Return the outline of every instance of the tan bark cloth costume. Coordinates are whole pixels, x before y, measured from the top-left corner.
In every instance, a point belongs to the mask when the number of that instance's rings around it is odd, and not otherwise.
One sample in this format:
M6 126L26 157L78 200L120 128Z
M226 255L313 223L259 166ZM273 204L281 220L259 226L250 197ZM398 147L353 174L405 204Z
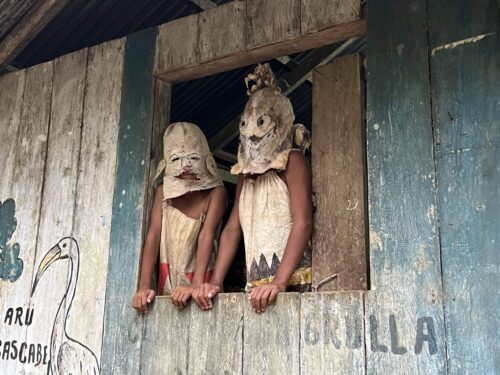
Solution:
M160 254L159 294L171 294L177 285L190 285L195 268L198 237L206 215L208 204L202 209L199 219L190 218L176 208L170 205L170 199L183 195L189 192L210 189L224 184L218 174L215 162L209 148L207 140L200 129L194 124L183 122L171 124L166 130L164 136L164 158L159 164L156 175L155 180L163 173L163 209ZM185 180L176 177L182 174L185 165L189 165L192 172L199 178L195 180ZM210 281L215 259L215 245L204 281Z
M285 182L277 174L286 169L289 155L294 141L302 150L310 146L310 134L302 124L293 125L294 113L289 99L280 93L276 85L274 76L268 64L260 65L246 79L249 97L240 124L240 144L238 152L238 163L232 168L231 173L245 175L239 201L239 215L245 243L247 275L247 291L256 286L272 281L282 259L292 225L289 193ZM312 280L311 267L311 248L309 244L302 259L290 280L288 290L301 291L310 290Z

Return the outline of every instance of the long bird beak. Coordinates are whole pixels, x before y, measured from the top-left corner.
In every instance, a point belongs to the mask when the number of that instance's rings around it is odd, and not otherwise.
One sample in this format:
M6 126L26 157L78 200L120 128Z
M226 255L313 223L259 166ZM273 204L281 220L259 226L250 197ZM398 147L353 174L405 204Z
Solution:
M43 274L49 266L57 260L61 258L61 249L58 244L56 245L48 251L43 258L37 270L34 283L32 289L31 296L33 296L36 287L39 281Z

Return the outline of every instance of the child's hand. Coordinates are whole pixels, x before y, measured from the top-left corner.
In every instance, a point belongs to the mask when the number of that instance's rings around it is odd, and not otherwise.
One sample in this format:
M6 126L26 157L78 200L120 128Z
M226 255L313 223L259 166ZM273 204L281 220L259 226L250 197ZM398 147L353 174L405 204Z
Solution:
M211 283L203 283L196 288L192 296L194 300L199 307L204 310L208 310L212 308L212 303L211 299L215 297L221 290L221 286L217 284Z
M132 305L134 309L143 314L147 313L148 311L148 304L152 302L154 300L155 296L155 291L149 288L140 288L134 295L132 301Z
M171 300L173 305L178 308L181 309L185 307L193 292L194 292L194 288L191 286L177 286L171 296Z
M251 304L254 309L256 313L260 313L265 312L267 306L273 302L277 298L278 293L286 291L286 286L285 286L271 282L271 283L258 286L252 289L250 295Z

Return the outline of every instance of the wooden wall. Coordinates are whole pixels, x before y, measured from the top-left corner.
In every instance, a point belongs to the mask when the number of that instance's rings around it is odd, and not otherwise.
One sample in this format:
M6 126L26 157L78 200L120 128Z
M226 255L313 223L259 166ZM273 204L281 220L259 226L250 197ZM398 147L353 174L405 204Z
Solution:
M2 276L7 275L13 261L12 254L22 263L22 272L18 278L0 281L0 310L2 317L0 328L1 354L0 366L2 374L45 373L49 359L51 335L65 325L68 335L87 347L99 359L102 345L103 313L106 287L117 148L117 141L121 99L124 38L67 55L47 63L0 77L0 122L1 136L0 158L2 165L0 196L4 208L9 199L14 200L17 225L10 233L5 220L12 218L2 210L1 234L12 233L3 245ZM45 254L66 237L74 238L70 257L53 262L40 279L33 294L31 294L37 270ZM54 319L59 308L70 312L68 318L56 324ZM65 300L66 286L74 283L76 288L73 300L70 292ZM60 345L65 341L64 337L56 342Z
M452 1L435 1L429 2L430 35L430 63L432 90L432 102L435 137L437 186L437 206L440 222L440 232L444 297L448 368L450 373L474 373L481 374L498 373L500 369L500 296L497 286L500 279L500 172L500 41L499 37L500 3L492 1L462 1L457 8Z
M159 136L168 120L170 85L152 77L174 80L243 65L268 56L345 35L355 36L363 29L345 6L334 0L286 1L287 11L279 14L276 2L249 0L232 2L219 8L68 55L44 64L0 77L0 245L5 256L0 265L0 313L0 373L46 373L52 332L62 332L53 323L59 307L69 310L65 333L94 354L102 374L195 374L200 373L387 374L495 373L500 366L499 300L495 287L499 278L498 236L500 107L497 1L461 2L412 0L405 3L386 0L368 1L367 156L370 290L282 295L265 315L254 314L243 294L220 295L210 313L193 306L178 312L165 297L157 299L149 316L138 316L129 304L135 289L150 196L148 182L160 151ZM32 291L36 273L46 253L58 243L61 259L51 264ZM221 31L213 27L231 16L238 34L227 43L214 44ZM261 7L278 14L275 31L266 19L247 19ZM77 282L74 299L64 299L67 284ZM94 366L89 355L81 366ZM200 32L185 34L191 26Z

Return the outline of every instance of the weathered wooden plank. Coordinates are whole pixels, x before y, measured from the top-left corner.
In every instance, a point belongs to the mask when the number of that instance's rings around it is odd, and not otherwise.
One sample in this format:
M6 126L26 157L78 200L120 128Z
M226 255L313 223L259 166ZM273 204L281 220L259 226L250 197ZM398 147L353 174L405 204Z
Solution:
M140 350L142 339L142 319L138 319L136 311L130 307L130 301L136 288L142 241L144 211L147 205L147 181L149 174L149 164L153 115L154 85L153 74L157 28L152 28L127 36L123 67L123 84L121 94L120 116L118 140L117 162L113 196L111 233L107 283L102 358L102 369L103 373L128 374L135 374L139 372Z
M301 311L300 315L301 345L300 358L301 364L300 373L305 375L328 374L365 374L365 355L363 303L363 294L359 292L345 292L340 293L307 293L301 295Z
M198 374L242 374L243 346L243 331L244 307L247 302L244 294L221 294L215 299L213 308L205 312L192 303L191 310L189 339L189 373Z
M367 35L368 75L367 153L368 165L371 292L367 294L365 316L369 328L370 347L367 351L367 373L372 374L382 371L386 373L439 374L446 371L439 247L436 232L433 144L431 117L427 35L422 25L426 24L426 3L422 0L414 0L408 3L386 1L368 2L370 18ZM421 346L423 338L429 340L429 346ZM424 335L432 330L432 338Z
M169 71L184 66L189 66L198 63L198 45L199 33L198 29L199 25L199 14L195 14L190 16L178 19L159 26L158 32L155 61L155 71Z
M70 0L43 0L34 5L23 18L9 33L0 43L0 67L4 66L14 59L21 50L35 37L37 33L55 17L67 3Z
M80 251L80 274L78 280L76 295L72 306L73 314L80 313L83 317L69 322L68 330L72 329L79 338L99 359L101 351L104 307L106 288L107 266L110 242L111 214L116 163L118 131L120 115L120 104L124 43L124 38L89 48L82 133L81 152L76 198L75 220L73 234L79 245Z
M301 31L303 35L313 33L332 26L356 20L360 18L360 0L301 0Z
M436 52L431 59L433 94L433 106L437 140L436 140L438 199L444 282L448 365L450 373L467 373L490 374L497 373L500 367L500 295L497 287L500 276L500 234L499 228L500 196L500 87L500 53L498 36L492 35L478 42Z
M2 135L0 138L0 164L2 167L2 173L0 173L0 202L9 198L12 190L11 182L13 177L15 166L15 160L17 141L17 134L19 130L21 112L25 83L25 71L21 71L0 76L0 132Z
M8 198L12 198L16 204L15 217L17 221L17 226L11 238L7 239L9 257L6 254L2 265L4 276L10 275L14 281L1 280L0 316L5 317L9 308L26 310L30 307L29 303L37 243L37 235L39 225L44 171L45 167L51 103L53 66L53 62L37 65L25 71L26 81L22 103L19 129L17 133L17 142L14 150L15 156L9 160L14 164L14 172L11 180L6 182L9 188L3 190L7 195L2 201ZM0 329L0 337L5 341L13 341L24 342L26 335L26 327L21 324L16 324L13 319L8 325L4 319ZM2 373L13 374L21 372L22 365L18 358L10 359L0 363ZM9 271L15 268L23 273L11 275ZM6 233L8 228L3 227L1 232ZM19 254L16 253L16 242L19 248ZM20 258L23 265L18 268ZM7 261L11 257L16 261Z
M429 35L431 48L442 47L447 45L483 35L498 32L500 25L498 21L500 10L500 2L497 0L462 0L458 2L453 0L432 0L428 2L429 15Z
M268 307L265 313L257 315L252 308L248 301L244 313L244 337L243 374L299 374L300 319L300 295L296 293L283 293L278 295L276 303Z
M441 301L438 295L432 296L433 291L425 287L420 290L410 290L399 285L399 289L403 290L408 297L405 302L396 292L370 291L365 294L365 319L367 363L367 374L374 374L384 373L393 374L405 373L418 374L446 374L444 327L443 318L427 308L430 313L426 312L420 305L439 305L441 311Z
M18 0L11 0L7 1L3 1L0 5L0 41L4 36L26 13L36 2L36 0L16 1Z
M170 114L170 108L172 85L159 80L155 79L154 86L155 84L153 119L152 124L149 169L149 176L147 181L149 182L149 189L147 189L147 210L144 210L144 217L143 236L145 236L149 225L152 206L155 190L155 184L151 183L155 176L157 164L163 157L163 134L169 122Z
M17 136L21 125L21 113L25 83L25 71L15 72L0 77L0 135L0 164L2 168L0 175L0 198L2 222L0 229L2 236L1 250L2 254L0 276L0 313L2 325L0 325L0 335L3 341L22 338L22 329L14 328L5 320L8 309L19 307L10 303L11 294L15 293L17 282L11 283L8 279L12 263L2 260L7 256L3 255L5 245L11 247L15 244L7 234L7 218L6 209L7 201L18 188L12 184L16 161L16 155L20 153ZM9 361L1 361L0 366L1 373L16 369L18 363L9 363ZM21 246L21 257L24 257L25 248ZM27 301L23 301L20 306L27 306ZM14 217L20 220L16 212ZM33 178L39 178L38 173ZM31 279L26 276L26 280ZM22 222L24 225L25 218Z
M192 66L182 67L169 71L156 70L156 76L160 79L174 83L197 78L218 73L278 57L306 50L320 47L354 37L364 35L366 30L366 24L364 20L358 20L334 25L318 32L280 41L271 45L267 45L244 51L237 49L227 49L228 56L217 58L213 55L214 60L207 61L202 60L197 64ZM221 34L230 34L233 32L229 29L220 29ZM199 38L209 38L202 33ZM227 24L223 21L218 26ZM212 12L220 7L210 11Z
M333 63L316 69L313 74L312 162L313 188L317 206L314 219L315 227L313 238L313 285L317 285L324 279L336 274L335 279L321 287L321 291L334 290L358 290L367 288L365 209L364 153L365 145L364 139L363 104L360 69L361 69L360 55L348 55L337 60Z
M84 93L87 59L87 49L54 60L54 71L52 100L50 116L50 130L43 189L43 197L39 230L38 231L35 274L45 254L63 238L72 235L80 148ZM27 329L27 342L40 343L45 346L50 346L53 328L57 311L60 305L63 311L69 309L71 301L63 299L68 284L76 281L69 277L70 260L55 263L43 274L31 299L31 304L35 309L32 326ZM47 374L47 369L45 365L28 364L23 366L23 370L28 373ZM86 316L72 308L70 321L77 319L79 325ZM69 329L67 334L76 339L82 338ZM72 266L77 267L76 260L71 260L76 262ZM63 325L66 319L58 323Z
M300 0L284 0L280 1L258 0L247 0L246 3L245 31L246 35L246 46L248 49L271 44L300 35Z
M199 308L191 304L181 310L177 309L171 302L170 297L161 296L156 298L149 313L146 316L144 333L141 352L140 374L149 374L153 375L160 374L189 374L191 365L189 355L190 325L193 323L191 319L192 310ZM138 314L135 314L136 319L140 319ZM213 351L209 354L214 355Z
M150 167L150 180L151 182L156 172L156 163L163 158L163 134L169 123L171 110L170 105L171 99L172 85L166 83L162 81L156 80L155 81L154 107L153 114L152 133L151 140L152 138L151 154L153 157L151 161L153 163Z
M204 62L212 60L236 53L244 51L245 47L244 33L245 33L245 0L236 0L201 13L199 17L199 40L198 44L199 62Z

